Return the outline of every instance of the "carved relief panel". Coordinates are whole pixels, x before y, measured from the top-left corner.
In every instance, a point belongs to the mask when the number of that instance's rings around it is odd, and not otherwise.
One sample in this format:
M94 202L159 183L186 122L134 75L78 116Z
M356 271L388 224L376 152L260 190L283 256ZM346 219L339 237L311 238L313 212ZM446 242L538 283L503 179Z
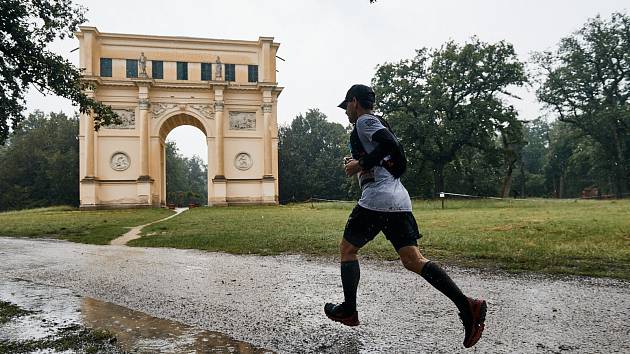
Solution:
M132 108L124 108L122 109L112 109L119 116L122 121L122 124L111 124L104 127L107 129L135 129L135 110Z
M191 103L190 108L196 111L206 118L210 119L214 119L214 110L212 105L204 104L192 104Z
M166 111L176 107L177 106L176 104L168 103L154 103L152 106L152 110L153 118L157 118L158 117Z
M246 130L251 131L256 130L256 112L229 112L229 130Z
M151 105L152 109L151 112L154 119L158 118L166 112L175 108L179 108L179 110L184 111L188 109L195 111L202 116L208 119L213 119L215 118L213 106L208 104L186 104L164 103L155 103Z

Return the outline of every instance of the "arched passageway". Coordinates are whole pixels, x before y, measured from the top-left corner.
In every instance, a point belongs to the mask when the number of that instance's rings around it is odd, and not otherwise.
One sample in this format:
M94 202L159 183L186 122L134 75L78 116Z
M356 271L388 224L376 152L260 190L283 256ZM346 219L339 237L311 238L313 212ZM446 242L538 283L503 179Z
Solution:
M175 115L161 128L160 139L162 149L160 161L162 172L161 187L162 191L160 204L173 205L180 207L191 205L208 205L208 181L212 178L208 172L208 157L212 154L208 154L207 136L201 127L192 125L189 119L177 119ZM194 151L194 155L190 154Z

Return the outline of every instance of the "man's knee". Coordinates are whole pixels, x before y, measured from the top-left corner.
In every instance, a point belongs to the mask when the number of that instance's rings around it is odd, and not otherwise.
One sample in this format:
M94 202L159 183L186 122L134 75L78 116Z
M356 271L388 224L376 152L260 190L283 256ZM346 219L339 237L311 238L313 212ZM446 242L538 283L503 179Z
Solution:
M413 271L418 268L419 264L420 264L419 259L419 258L412 255L401 255L400 259L404 267L409 270Z
M343 238L342 240L339 247L340 247L340 252L342 260L342 261L347 260L352 260L356 259L359 248L351 244Z
M405 268L411 271L418 272L420 271L422 267L428 260L423 257L419 251L416 246L408 246L400 249L399 252L400 259L402 263Z

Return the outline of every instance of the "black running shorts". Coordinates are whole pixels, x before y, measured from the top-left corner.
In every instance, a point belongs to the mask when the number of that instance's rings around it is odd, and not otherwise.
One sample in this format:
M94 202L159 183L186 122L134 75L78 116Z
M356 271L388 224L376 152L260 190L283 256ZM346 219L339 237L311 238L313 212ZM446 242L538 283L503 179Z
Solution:
M382 231L397 251L401 248L407 246L417 246L417 241L421 236L415 218L411 212L383 212L375 211L364 208L357 204L354 208L348 219L343 236L345 240L356 247L360 248L375 238L378 233Z

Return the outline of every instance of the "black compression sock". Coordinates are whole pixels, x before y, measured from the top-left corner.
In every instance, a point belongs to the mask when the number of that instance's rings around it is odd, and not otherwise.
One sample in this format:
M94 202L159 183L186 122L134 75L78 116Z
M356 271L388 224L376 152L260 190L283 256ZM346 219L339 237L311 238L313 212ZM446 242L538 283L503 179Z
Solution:
M434 287L445 295L454 302L457 307L462 313L466 313L468 306L466 297L443 269L437 264L429 260L424 266L421 272L421 276L426 280Z
M344 292L345 301L344 303L348 310L355 311L356 309L356 300L357 290L360 278L360 269L358 259L353 261L345 261L341 262L341 274L342 284Z

